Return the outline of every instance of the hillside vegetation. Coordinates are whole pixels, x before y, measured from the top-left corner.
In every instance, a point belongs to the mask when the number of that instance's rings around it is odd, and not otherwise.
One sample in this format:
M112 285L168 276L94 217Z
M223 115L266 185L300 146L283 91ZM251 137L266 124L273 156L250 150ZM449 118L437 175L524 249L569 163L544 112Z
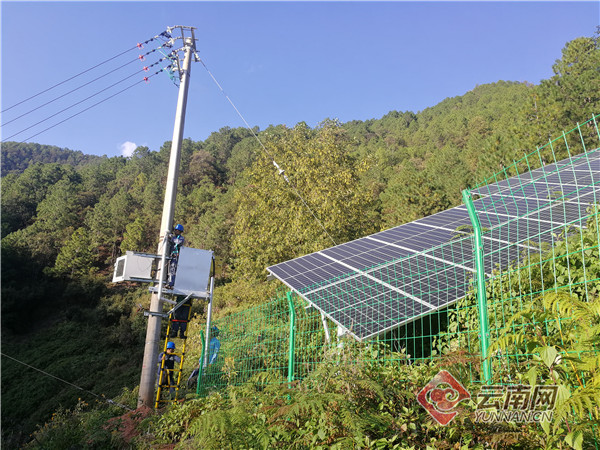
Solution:
M23 143L19 144L9 141L1 148L1 174L4 176L10 173L20 174L29 166L35 163L53 163L66 164L79 167L96 162L103 158L92 155L86 155L79 151L73 151L54 146L42 145L34 143Z
M301 122L292 128L281 125L254 131L289 177L293 189L282 179L248 129L223 127L203 141L184 140L175 221L184 225L187 246L214 250L219 265L215 314L265 301L278 286L267 282L264 267L326 247L420 218L461 203L461 190L483 180L557 134L587 120L600 110L600 44L597 37L582 37L569 42L552 68L555 75L537 85L524 82L500 81L482 86L417 113L392 111L379 119L341 123L327 119L314 129ZM2 441L10 449L32 440L31 432L51 419L89 438L89 449L128 445L102 427L108 418L124 413L112 405L86 415L85 430L73 426L91 401L99 401L90 392L132 403L139 377L146 321L140 310L150 305L146 288L109 284L114 260L127 250L154 252L156 248L171 142L156 150L139 146L131 157L97 158L53 147L8 142L2 146L2 352L83 388L79 390L4 357L2 361ZM418 436L422 412L403 402L397 381L411 376L418 385L436 371L406 373L383 367L356 367L357 377L366 380L361 390L344 399L344 378L333 383L325 371L313 375L331 381L327 387L314 393L305 388L256 396L261 401L288 396L300 406L270 418L282 428L268 433L283 433L287 424L322 419L324 434L339 426L332 416L322 417L327 402L336 401L352 429L353 445L368 446L367 440L390 425L382 411L406 416L410 433ZM240 445L259 447L264 443L287 442L284 433L275 437L256 428L257 406L241 400L249 388L239 388L226 397L217 396L183 407L213 412L193 423L199 429L208 424L217 431L234 426L249 432L238 435ZM182 429L174 429L168 412L166 421L154 423L152 434L169 443L190 437ZM84 449L83 438L73 434L67 446L51 445L53 426L48 424L35 435L41 448L67 448L77 442ZM293 191L297 189L327 230L326 234ZM400 403L382 407L388 392ZM307 434L299 438L306 449L315 444ZM209 447L207 436L195 441ZM197 320L201 320L202 308L196 305ZM406 441L408 447L425 441ZM382 443L391 448L398 442Z

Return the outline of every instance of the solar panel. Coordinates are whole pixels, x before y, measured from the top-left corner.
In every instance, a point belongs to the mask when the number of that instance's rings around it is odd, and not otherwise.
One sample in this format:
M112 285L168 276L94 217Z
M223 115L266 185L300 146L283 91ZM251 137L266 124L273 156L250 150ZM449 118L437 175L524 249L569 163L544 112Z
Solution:
M462 205L445 211L365 237L271 266L267 270L334 322L344 328L359 341L371 338L422 316L450 305L468 293L475 273L474 253L471 222L466 207ZM482 226L485 256L484 269L488 275L499 268L506 268L524 255L539 253L542 243L555 244L557 232L568 226L585 227L585 207L600 200L600 153L597 149L470 191L479 197L474 203Z

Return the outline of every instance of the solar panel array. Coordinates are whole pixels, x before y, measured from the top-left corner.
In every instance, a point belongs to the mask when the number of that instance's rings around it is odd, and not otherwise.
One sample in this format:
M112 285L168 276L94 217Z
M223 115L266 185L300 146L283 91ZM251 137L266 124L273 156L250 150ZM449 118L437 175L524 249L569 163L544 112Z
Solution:
M471 225L466 206L463 205L387 230L269 267L269 272L361 342L422 316L450 305L466 295L476 272ZM529 172L472 190L470 194L480 197L474 201L483 232L485 271L488 276L495 270L506 268L524 255L537 254L546 243L551 245L565 228L585 226L588 205L600 202L600 152L596 149Z

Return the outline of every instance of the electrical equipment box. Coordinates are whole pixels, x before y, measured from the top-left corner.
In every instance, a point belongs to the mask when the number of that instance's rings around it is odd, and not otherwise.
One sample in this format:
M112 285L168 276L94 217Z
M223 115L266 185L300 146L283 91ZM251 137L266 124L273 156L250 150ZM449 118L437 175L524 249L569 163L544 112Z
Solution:
M186 247L182 247L179 254L174 285L173 289L163 289L163 294L184 295L190 295L196 298L209 298L211 273L213 266L213 252L211 251ZM118 258L115 263L112 282L132 281L157 283L156 274L161 259L159 255L127 251L125 255ZM152 286L149 291L158 292L158 286ZM167 259L167 271L169 262Z
M177 294L193 295L193 297L208 298L209 294L209 285L213 260L213 251L198 249L187 247L181 247L177 267L174 287L173 291Z
M152 276L153 264L157 257L156 255L127 251L125 255L116 259L112 282L131 281L135 281L150 282L155 281Z

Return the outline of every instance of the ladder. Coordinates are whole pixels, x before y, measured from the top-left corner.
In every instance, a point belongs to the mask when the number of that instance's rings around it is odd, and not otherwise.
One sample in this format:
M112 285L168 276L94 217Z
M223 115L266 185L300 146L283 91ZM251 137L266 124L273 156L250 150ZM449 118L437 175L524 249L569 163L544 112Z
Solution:
M182 341L180 352L174 352L170 354L179 358L179 363L174 365L173 369L165 368L165 358L161 358L157 384L158 385L155 403L155 410L167 404L177 402L179 394L179 388L182 378L182 371L186 353L187 333L187 324L189 323L191 312L191 301L187 296L184 303L183 301L178 304L179 308L184 307L184 312L183 316L177 307L172 310L169 317L163 349L163 354L167 354L167 346L169 341L175 341L176 336L171 336L173 329L173 325L178 325L175 329L179 328L180 337L183 333L183 337L178 340ZM185 327L185 335L182 331L181 327ZM171 384L172 380L175 384Z

